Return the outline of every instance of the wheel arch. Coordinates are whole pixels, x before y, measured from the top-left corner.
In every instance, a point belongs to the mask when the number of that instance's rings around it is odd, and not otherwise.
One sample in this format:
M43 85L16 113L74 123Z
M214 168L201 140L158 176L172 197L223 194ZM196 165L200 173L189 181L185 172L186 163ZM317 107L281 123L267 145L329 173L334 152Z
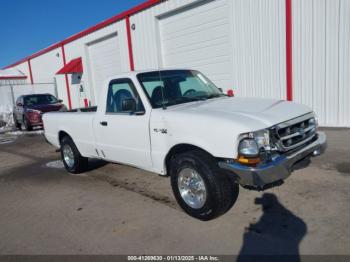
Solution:
M170 162L172 158L179 154L193 150L198 150L202 151L206 153L212 157L215 158L211 153L204 149L198 146L192 144L186 143L182 143L180 144L174 145L168 152L165 157L164 162L164 169L167 175L168 173L169 175Z
M61 140L65 137L67 136L68 137L73 140L71 136L65 131L64 130L60 130L58 133L58 141L60 146L61 144Z

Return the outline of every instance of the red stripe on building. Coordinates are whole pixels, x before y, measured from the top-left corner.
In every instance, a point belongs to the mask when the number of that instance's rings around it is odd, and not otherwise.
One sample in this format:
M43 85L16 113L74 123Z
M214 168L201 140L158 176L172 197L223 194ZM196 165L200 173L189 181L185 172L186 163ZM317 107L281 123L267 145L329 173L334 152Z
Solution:
M129 58L130 70L133 71L134 71L134 61L133 57L132 40L131 36L130 19L128 15L125 19L126 23L127 36L128 48Z
M287 100L292 102L293 98L293 62L292 57L293 53L292 34L292 0L287 0L285 1L286 7L286 70L287 90Z
M68 79L68 75L66 73L65 76L66 87L68 102L69 110L73 109L72 108L71 99L69 83ZM63 65L66 66L66 61L64 45L62 43L61 48L63 60Z
M28 61L29 72L31 84L33 84L34 83L33 78L31 64L30 58Z
M27 79L27 76L0 76L0 80L22 80Z

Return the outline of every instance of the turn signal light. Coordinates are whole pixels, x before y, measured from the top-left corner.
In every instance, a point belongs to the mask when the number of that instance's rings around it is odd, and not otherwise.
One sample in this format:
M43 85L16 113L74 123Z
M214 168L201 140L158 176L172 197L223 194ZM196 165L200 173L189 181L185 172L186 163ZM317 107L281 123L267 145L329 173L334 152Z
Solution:
M240 156L238 160L239 163L247 165L255 165L261 162L260 158L245 158L244 156Z

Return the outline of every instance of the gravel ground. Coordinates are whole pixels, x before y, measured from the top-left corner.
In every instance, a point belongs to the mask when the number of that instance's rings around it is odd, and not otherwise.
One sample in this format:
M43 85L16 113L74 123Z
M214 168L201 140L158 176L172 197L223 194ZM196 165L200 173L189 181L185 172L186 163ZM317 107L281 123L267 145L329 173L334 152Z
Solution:
M308 168L295 172L282 186L262 192L258 192L241 189L237 203L227 214L213 221L207 222L198 221L188 216L180 210L171 193L169 178L160 176L133 168L94 160L90 162L90 171L80 175L70 175L65 172L56 150L45 142L40 132L0 135L0 254L237 254L325 254L350 255L350 189L350 170L349 129L327 129L329 148L324 155L314 160Z

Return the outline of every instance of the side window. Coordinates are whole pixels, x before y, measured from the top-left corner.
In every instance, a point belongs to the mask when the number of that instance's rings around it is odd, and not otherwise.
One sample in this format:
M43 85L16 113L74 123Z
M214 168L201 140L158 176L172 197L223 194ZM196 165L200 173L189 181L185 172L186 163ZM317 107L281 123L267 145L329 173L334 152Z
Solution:
M107 97L106 113L129 113L133 111L130 108L130 106L134 100L136 105L135 108L136 111L144 111L144 108L135 88L131 80L129 79L118 79L116 80L112 80L109 85Z

